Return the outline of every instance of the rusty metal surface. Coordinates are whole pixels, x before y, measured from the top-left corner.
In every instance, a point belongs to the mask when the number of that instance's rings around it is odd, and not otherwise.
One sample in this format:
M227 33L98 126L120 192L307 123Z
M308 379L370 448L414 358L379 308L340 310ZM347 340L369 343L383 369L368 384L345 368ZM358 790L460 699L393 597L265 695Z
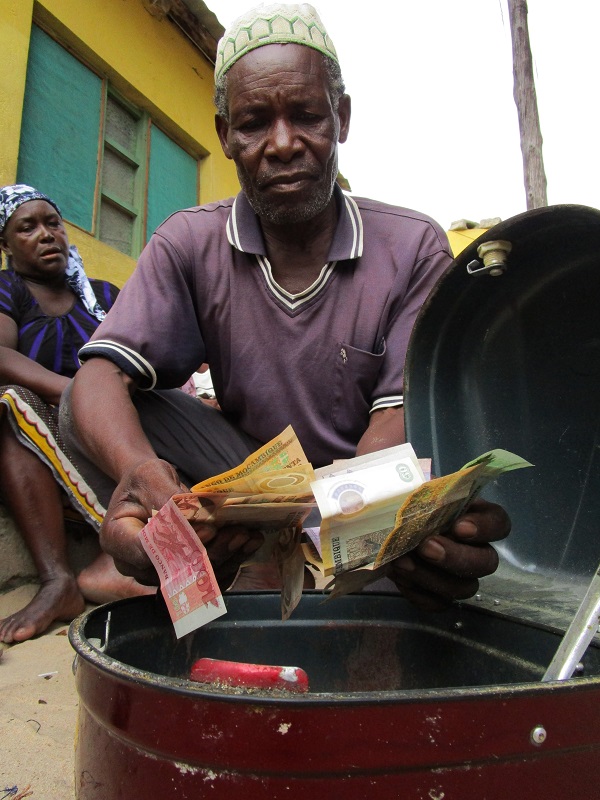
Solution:
M539 682L547 658L554 650L561 634L516 623L475 608L458 607L441 616L419 613L397 595L350 596L323 605L319 592L304 596L294 621L280 622L278 594L229 595L229 614L177 643L165 610L152 597L138 598L101 607L73 623L69 636L76 651L76 679L80 700L80 716L76 747L76 783L78 800L132 800L146 796L189 798L305 798L308 791L336 798L440 798L506 800L506 784L516 780L526 796L577 797L594 775L600 752L600 720L596 712L600 689L600 652L594 646L586 656L586 676L552 685ZM197 655L219 655L268 659L275 651L306 669L316 692L283 698L205 690L181 677ZM112 618L106 654L91 646L88 638L103 641L108 611Z

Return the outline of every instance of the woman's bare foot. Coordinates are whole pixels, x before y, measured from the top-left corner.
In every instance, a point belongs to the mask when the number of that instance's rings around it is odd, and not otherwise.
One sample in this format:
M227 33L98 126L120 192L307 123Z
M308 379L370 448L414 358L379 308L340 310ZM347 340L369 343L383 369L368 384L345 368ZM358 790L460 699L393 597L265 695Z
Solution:
M56 620L69 622L84 611L85 602L73 575L66 575L49 579L43 582L36 596L21 610L0 621L0 641L7 643L16 643L25 641L42 633Z
M105 553L101 553L94 562L80 573L77 579L78 586L84 598L90 602L100 604L136 596L156 594L156 587L144 586L131 577L125 576L116 569L113 558Z

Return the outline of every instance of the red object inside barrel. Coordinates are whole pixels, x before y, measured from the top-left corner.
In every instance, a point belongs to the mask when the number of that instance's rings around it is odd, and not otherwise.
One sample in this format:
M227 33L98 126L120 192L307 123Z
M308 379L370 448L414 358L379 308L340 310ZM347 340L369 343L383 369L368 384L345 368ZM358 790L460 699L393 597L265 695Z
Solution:
M213 684L218 683L229 686L268 690L277 689L297 693L305 693L309 691L308 677L305 671L298 667L255 664L207 658L201 658L192 665L190 673L190 681Z

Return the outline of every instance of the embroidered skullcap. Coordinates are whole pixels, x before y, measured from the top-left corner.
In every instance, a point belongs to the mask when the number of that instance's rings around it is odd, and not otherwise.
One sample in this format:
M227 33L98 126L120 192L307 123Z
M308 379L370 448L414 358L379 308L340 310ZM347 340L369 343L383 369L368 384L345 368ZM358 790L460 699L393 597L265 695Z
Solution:
M82 260L76 246L70 245L67 263L65 271L65 282L80 299L90 314L101 322L107 314L100 306L84 269ZM49 203L56 211L62 219L62 214L57 204L45 194L30 186L23 184L18 184L0 187L0 235L2 234L7 223L16 210L24 203L34 200L43 200Z
M33 187L23 184L7 185L0 188L0 235L2 234L7 223L14 212L24 203L34 200L43 200L51 204L62 218L62 214L59 208L55 202L47 196Z
M252 50L264 45L286 43L306 45L315 49L338 63L338 57L334 46L315 8L307 3L301 4L285 4L261 5L250 10L233 22L218 43L215 72L216 83L235 62Z

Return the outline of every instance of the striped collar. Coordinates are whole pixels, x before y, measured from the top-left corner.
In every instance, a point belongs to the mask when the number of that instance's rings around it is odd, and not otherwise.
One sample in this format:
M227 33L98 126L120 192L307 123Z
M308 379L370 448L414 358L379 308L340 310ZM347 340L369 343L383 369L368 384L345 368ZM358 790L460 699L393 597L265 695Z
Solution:
M363 247L363 225L359 209L355 201L351 196L344 194L336 183L334 191L340 214L328 256L328 263L362 257ZM240 251L266 257L265 245L260 224L245 195L241 191L235 199L226 226L227 236L230 244Z

